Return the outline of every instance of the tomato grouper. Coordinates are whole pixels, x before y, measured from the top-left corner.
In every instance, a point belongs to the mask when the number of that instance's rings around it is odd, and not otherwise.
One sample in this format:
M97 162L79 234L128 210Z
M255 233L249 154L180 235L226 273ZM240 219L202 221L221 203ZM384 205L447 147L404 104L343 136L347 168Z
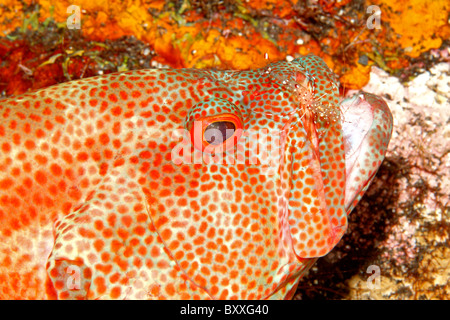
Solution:
M386 103L379 97L363 92L345 100L340 97L337 78L319 57L308 55L289 61L271 63L262 69L241 71L214 71L190 69L141 70L105 75L68 82L0 101L0 298L5 299L279 299L292 297L299 280L318 258L327 254L341 239L347 228L347 217L368 187L383 160L392 132L392 116Z

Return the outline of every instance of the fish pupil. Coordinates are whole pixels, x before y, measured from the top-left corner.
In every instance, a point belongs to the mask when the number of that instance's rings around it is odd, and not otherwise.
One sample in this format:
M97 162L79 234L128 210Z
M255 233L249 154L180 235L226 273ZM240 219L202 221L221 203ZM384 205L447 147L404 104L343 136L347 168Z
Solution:
M206 127L204 134L205 140L210 144L215 145L219 145L231 137L234 133L236 128L234 123L227 121L218 121L212 123Z

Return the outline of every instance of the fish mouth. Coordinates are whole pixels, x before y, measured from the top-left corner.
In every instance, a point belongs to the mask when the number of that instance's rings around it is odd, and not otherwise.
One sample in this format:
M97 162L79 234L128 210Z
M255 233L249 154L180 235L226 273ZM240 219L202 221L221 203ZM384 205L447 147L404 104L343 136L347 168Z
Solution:
M345 208L349 213L368 188L384 158L392 133L393 123L393 118L388 106L384 100L377 96L362 91L342 101L341 105L341 109L343 113L343 120L342 124L344 136L346 184L345 185Z
M320 257L328 253L341 239L347 228L347 216L368 188L384 158L392 130L392 116L388 107L382 98L362 92L352 97L344 100L339 105L342 116L340 121L323 130L307 111L303 120L304 138L305 144L296 146L299 154L297 168L292 169L289 178L293 181L289 201L289 222L290 234L294 251L299 258L313 258ZM289 128L291 135L301 136L302 126ZM316 202L316 206L306 206L304 203ZM299 197L292 196L292 192L300 194ZM308 195L314 193L314 199Z

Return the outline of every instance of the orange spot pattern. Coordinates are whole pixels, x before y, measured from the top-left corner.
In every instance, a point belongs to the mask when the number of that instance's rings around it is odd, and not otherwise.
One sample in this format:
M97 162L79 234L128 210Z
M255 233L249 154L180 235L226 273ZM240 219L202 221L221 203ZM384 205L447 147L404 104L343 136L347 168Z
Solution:
M274 63L260 70L236 72L219 72L195 70L142 70L77 80L0 101L0 296L4 298L116 299L254 299L292 297L299 279L318 257L330 251L344 233L350 205L344 202L345 178L345 153L341 122L316 109L335 114L339 108L338 87L330 70L318 57L307 56L290 62ZM193 147L185 134L193 120L232 113L243 125L244 132L232 149L220 154L205 154ZM392 125L387 118L380 117L372 138L374 147L366 151L368 156L376 152L378 157L363 167L371 174L358 183L355 192L362 192L383 158ZM270 149L261 148L260 141L267 141Z

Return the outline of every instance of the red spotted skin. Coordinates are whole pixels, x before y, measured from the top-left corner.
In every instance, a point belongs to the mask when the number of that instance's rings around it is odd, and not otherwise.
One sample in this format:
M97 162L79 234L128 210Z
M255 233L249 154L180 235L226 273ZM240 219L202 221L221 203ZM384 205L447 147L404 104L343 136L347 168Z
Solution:
M353 154L359 165L351 166L345 162L346 147L339 108L338 85L332 73L318 56L306 56L291 62L278 62L260 70L215 72L189 69L177 70L142 70L78 80L0 101L0 298L8 299L277 299L291 296L299 279L317 258L330 251L346 231L347 215L364 191L383 159L392 128L392 119L385 103L375 99L368 107L375 116L363 141L370 141L364 149ZM223 114L232 115L245 131L266 129L270 140L279 137L279 152L267 156L275 160L270 172L261 162L213 163L207 156L199 164L173 161L173 150L181 142L172 133L179 129L190 130L194 121ZM237 157L250 155L241 136L234 147ZM201 152L190 146L194 158Z

